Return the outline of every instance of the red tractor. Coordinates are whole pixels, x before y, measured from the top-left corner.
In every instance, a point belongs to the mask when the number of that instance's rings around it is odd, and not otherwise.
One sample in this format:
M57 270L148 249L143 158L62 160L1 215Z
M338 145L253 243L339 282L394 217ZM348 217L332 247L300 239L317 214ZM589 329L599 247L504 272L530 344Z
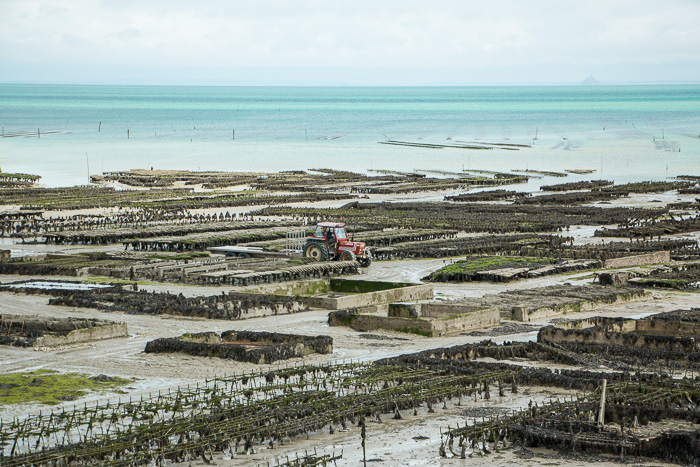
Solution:
M354 242L348 238L344 223L322 222L317 225L313 236L307 239L303 249L303 255L309 258L313 258L319 261L337 260L346 261L358 261L362 267L368 267L372 261L372 257L370 249L366 247L365 242Z

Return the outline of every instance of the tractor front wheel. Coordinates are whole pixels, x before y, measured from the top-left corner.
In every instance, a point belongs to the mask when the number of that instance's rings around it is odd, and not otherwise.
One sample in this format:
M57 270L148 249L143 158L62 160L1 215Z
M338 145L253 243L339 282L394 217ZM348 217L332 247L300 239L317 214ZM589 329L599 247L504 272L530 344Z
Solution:
M341 262L342 261L356 261L356 255L351 251L343 251L343 252L340 257Z
M316 242L308 242L304 247L303 251L304 257L316 259L314 260L318 261L327 261L329 257L328 249L326 245Z
M372 262L372 255L370 250L366 248L365 252L365 256L364 258L360 258L360 266L366 268L370 266Z

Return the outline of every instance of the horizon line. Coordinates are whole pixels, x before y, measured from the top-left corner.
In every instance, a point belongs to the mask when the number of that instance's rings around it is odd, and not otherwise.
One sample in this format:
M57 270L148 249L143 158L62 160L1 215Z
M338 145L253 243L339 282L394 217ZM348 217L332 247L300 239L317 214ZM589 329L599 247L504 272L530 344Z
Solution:
M462 83L427 83L405 84L370 84L348 83L284 84L248 84L182 83L165 83L91 82L78 82L66 81L58 82L36 81L16 81L0 82L1 86L24 85L55 86L129 86L152 87L275 87L362 87L370 88L393 87L587 87L610 86L633 86L668 85L693 85L700 84L700 80L664 80L662 81L627 81L599 82L592 84L581 82L544 82L522 83L474 83L470 84Z

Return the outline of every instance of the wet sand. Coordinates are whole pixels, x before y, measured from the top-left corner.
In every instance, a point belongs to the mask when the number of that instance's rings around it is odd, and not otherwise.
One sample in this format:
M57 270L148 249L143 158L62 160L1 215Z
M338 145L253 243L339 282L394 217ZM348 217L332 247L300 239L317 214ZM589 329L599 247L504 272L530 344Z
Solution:
M464 335L434 338L380 331L361 333L342 327L328 327L326 309L295 314L231 321L101 312L97 310L48 305L48 296L1 293L0 300L2 313L59 317L78 317L107 319L127 323L130 337L48 349L0 348L0 372L16 372L43 369L133 378L134 382L123 388L128 394L103 393L90 395L64 404L50 407L31 405L0 406L0 418L22 417L30 413L93 402L97 400L124 398L200 383L207 378L299 364L314 364L346 360L369 361L434 348L476 342L489 338L496 342L536 339L537 329L549 323L553 317L530 322L531 328L512 334L492 336ZM519 453L509 450L484 457L461 459L444 459L438 455L440 429L470 421L465 409L476 408L506 410L527 405L529 400L542 401L576 394L557 389L523 388L517 397L494 397L489 401L463 401L459 407L455 401L429 415L424 407L417 416L402 412L403 420L392 420L390 415L383 416L383 423L368 422L367 459L374 465L590 465L587 460L563 458L548 451ZM178 336L188 332L223 331L231 329L295 333L310 335L330 335L334 340L333 355L314 355L277 364L262 366L246 363L176 354L144 354L146 342L157 338ZM215 458L216 465L274 465L278 460L316 449L319 454L344 453L339 465L357 465L362 459L358 427L350 427L346 433L335 427L337 433L329 435L328 430L275 447L258 449L257 453L230 459L218 453ZM575 285L591 283L590 271L504 283L475 282L460 284L434 283L435 296L439 299L455 299L570 282ZM575 319L593 316L642 317L650 314L698 306L698 295L686 293L657 291L651 301L618 304L565 317ZM455 258L376 262L356 278L414 283ZM9 242L14 255L54 252L123 251L123 246L62 246ZM142 290L163 291L190 296L219 294L240 288L159 283L140 285ZM443 199L444 193L391 196L373 196L360 202L387 200L422 201ZM658 206L659 195L635 195L620 199L618 206ZM596 227L574 227L560 235L573 235L578 243L609 241L592 237ZM323 207L342 206L348 200L299 204ZM249 212L252 208L196 210L200 213L226 212ZM0 275L0 283L15 282L29 277ZM678 196L663 196L665 202L674 202ZM76 278L49 276L51 280ZM204 465L200 458L192 465ZM656 462L644 465L666 465Z

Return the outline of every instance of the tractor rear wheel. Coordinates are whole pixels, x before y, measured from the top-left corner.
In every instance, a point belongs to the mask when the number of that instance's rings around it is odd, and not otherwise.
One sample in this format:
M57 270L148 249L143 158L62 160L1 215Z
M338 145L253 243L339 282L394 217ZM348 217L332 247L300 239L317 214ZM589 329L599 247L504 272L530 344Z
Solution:
M343 261L356 261L356 255L351 251L343 251L343 252L340 256L340 260Z
M328 249L326 245L318 242L308 242L304 247L303 251L304 257L316 259L314 260L318 261L328 261L329 257Z

